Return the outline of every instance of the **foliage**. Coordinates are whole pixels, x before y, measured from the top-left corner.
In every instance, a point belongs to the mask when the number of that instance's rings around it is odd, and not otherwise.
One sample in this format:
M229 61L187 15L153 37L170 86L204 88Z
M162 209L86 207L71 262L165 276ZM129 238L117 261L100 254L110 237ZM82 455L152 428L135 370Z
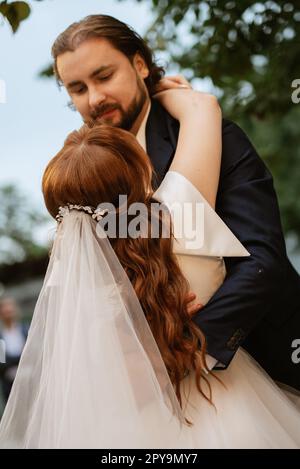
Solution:
M23 1L19 1L9 2L6 0L0 2L0 13L4 19L8 21L14 34L17 31L22 21L28 18L31 12L30 6L27 2ZM38 1L43 1L41 0L35 0Z
M28 201L15 186L11 185L0 186L0 198L1 202L0 209L0 264L10 264L14 262L35 258L45 255L47 249L39 244L35 239L33 234L36 230L36 227L49 220L46 216L42 215L30 207L30 203Z

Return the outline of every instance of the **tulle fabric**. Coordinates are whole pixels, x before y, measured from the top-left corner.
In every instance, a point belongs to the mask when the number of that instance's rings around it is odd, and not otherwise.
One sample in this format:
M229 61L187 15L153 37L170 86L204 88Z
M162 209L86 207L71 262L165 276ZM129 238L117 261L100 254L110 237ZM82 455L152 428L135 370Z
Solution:
M295 391L291 388L288 395L280 389L268 375L244 349L240 348L228 368L223 371L215 371L216 375L221 379L223 384L218 383L212 376L207 376L212 388L212 397L215 408L206 402L196 389L193 372L183 382L183 390L186 415L194 424L191 431L194 448L219 449L300 449L300 404Z
M103 231L90 216L83 212L71 211L59 226L53 247L46 276L34 313L26 345L23 352L15 381L0 426L0 448L187 448L191 446L183 415L158 348L131 284Z

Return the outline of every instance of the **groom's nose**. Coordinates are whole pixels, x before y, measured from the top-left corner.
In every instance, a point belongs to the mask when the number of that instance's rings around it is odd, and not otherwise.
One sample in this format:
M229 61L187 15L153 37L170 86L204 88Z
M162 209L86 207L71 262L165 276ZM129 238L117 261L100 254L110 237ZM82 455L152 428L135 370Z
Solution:
M104 102L106 97L105 97L104 93L98 88L96 87L89 89L89 103L90 111L92 111L95 109Z

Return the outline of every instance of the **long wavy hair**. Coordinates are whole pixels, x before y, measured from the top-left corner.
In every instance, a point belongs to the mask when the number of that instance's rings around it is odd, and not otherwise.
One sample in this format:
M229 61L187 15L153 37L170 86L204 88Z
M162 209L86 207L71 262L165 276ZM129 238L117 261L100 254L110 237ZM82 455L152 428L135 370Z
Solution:
M197 389L212 404L211 387L207 378L207 369L205 360L206 346L205 336L187 312L187 297L189 290L189 284L181 271L173 251L172 224L169 237L163 237L160 232L158 237L110 237L110 242L120 262L124 268L135 290L160 351L181 406L182 406L180 383L188 371L194 370ZM121 213L122 207L118 206L120 193L127 196L127 206L137 202L142 203L146 206L150 235L153 211L151 209L152 202L159 203L153 196L151 183L153 171L149 158L132 134L124 130L103 124L90 128L85 125L77 131L72 132L67 138L62 149L49 163L44 173L42 185L46 207L53 217L57 215L59 207L68 203L96 207L102 203L113 203L118 217ZM162 227L164 223L171 224L170 217L166 219L160 210L157 215ZM203 379L207 390L203 391Z
M144 80L150 96L155 92L155 87L165 73L164 68L156 63L153 52L141 36L128 25L112 16L98 14L96 15L90 15L77 22L73 23L57 37L52 47L52 56L54 60L54 71L58 84L63 85L57 67L57 60L58 56L66 52L75 50L81 43L90 38L103 38L109 41L114 47L125 55L132 64L134 55L138 52L143 58L149 70L149 76Z

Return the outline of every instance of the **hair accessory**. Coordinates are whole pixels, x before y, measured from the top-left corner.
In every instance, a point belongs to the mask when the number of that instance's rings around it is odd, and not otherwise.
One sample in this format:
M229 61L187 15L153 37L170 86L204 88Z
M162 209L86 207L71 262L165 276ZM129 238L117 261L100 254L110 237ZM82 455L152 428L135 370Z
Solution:
M94 208L90 206L86 206L70 204L69 203L65 206L60 206L57 214L56 217L57 222L60 223L62 222L65 215L69 214L71 210L74 210L83 211L91 215L93 219L94 219L98 222L108 213L108 209L102 209L99 207L95 209Z

